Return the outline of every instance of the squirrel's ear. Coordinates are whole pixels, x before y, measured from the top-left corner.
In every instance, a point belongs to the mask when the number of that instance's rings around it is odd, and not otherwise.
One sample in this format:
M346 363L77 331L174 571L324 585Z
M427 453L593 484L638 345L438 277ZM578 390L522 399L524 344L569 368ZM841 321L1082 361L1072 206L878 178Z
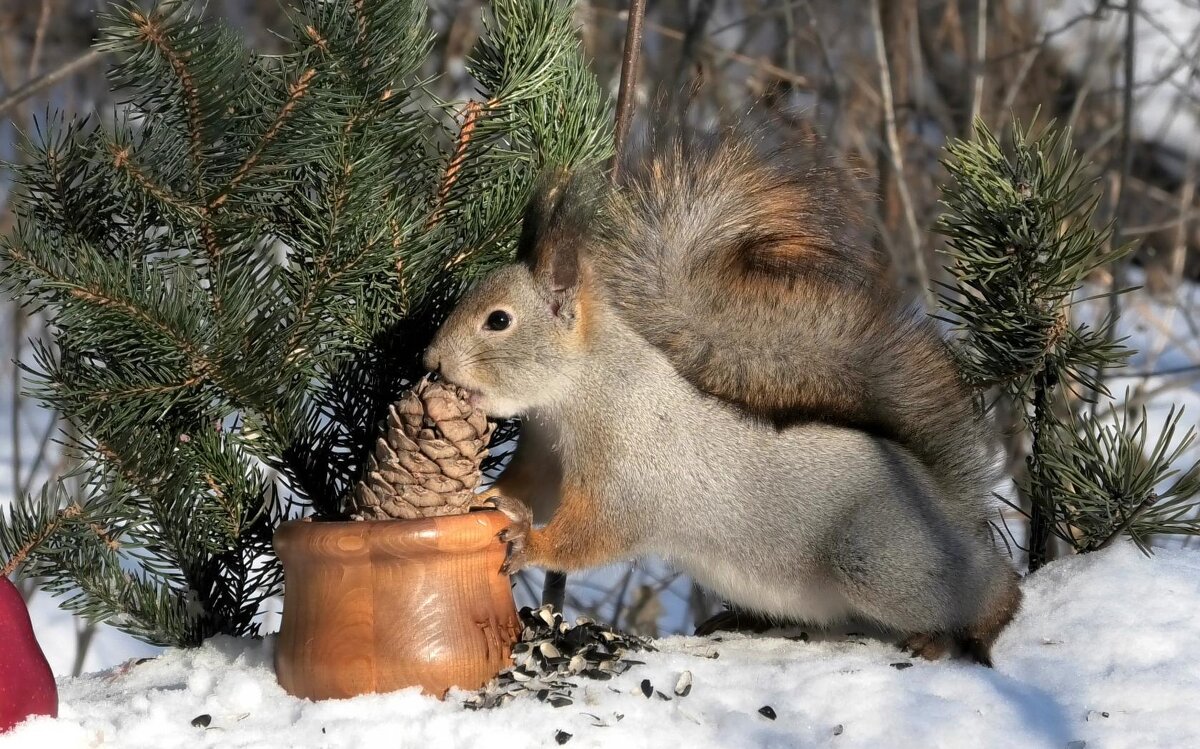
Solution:
M581 278L580 246L588 229L593 210L590 201L580 193L580 182L562 168L549 173L542 178L525 212L517 258L527 265L536 282L547 296L553 315L571 314Z

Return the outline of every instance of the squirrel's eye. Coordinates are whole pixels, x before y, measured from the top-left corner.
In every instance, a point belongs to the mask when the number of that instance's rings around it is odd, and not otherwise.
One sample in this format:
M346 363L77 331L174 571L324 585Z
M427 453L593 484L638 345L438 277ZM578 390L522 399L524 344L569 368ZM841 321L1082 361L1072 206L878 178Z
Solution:
M489 330L494 331L501 331L507 329L510 325L512 320L510 314L502 310L496 310L490 313L485 323L485 327Z

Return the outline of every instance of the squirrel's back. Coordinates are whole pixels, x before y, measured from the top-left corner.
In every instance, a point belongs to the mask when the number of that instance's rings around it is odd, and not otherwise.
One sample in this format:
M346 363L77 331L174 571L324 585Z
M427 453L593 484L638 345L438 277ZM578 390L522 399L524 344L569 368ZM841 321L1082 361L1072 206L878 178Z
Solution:
M806 142L767 148L757 138L735 134L722 137L677 139L626 170L618 188L603 192L589 223L588 255L607 297L632 328L665 353L679 372L700 390L782 428L803 421L821 421L858 428L903 443L925 462L947 491L966 500L985 498L994 477L982 423L949 351L930 318L905 304L886 279L882 260L869 241L864 214L865 195L856 188L853 174L826 157L816 143ZM559 199L558 207L576 205L582 201Z

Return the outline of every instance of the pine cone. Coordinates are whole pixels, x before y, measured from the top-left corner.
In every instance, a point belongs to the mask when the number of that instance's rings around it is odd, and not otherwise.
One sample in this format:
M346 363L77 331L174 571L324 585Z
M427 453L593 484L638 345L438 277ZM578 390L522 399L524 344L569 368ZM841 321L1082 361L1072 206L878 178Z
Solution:
M369 457L365 476L354 489L350 510L355 519L421 518L466 513L470 508L482 476L481 463L488 453L487 448L493 427L483 412L471 405L462 389L424 378L402 398L390 406L384 436L377 440L375 451Z

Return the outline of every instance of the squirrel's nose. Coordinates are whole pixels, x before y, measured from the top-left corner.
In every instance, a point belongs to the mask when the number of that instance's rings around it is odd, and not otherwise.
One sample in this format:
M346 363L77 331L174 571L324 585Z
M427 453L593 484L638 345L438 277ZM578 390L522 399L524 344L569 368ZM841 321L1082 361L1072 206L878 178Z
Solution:
M426 350L423 359L423 364L428 371L441 374L441 357L431 348Z

